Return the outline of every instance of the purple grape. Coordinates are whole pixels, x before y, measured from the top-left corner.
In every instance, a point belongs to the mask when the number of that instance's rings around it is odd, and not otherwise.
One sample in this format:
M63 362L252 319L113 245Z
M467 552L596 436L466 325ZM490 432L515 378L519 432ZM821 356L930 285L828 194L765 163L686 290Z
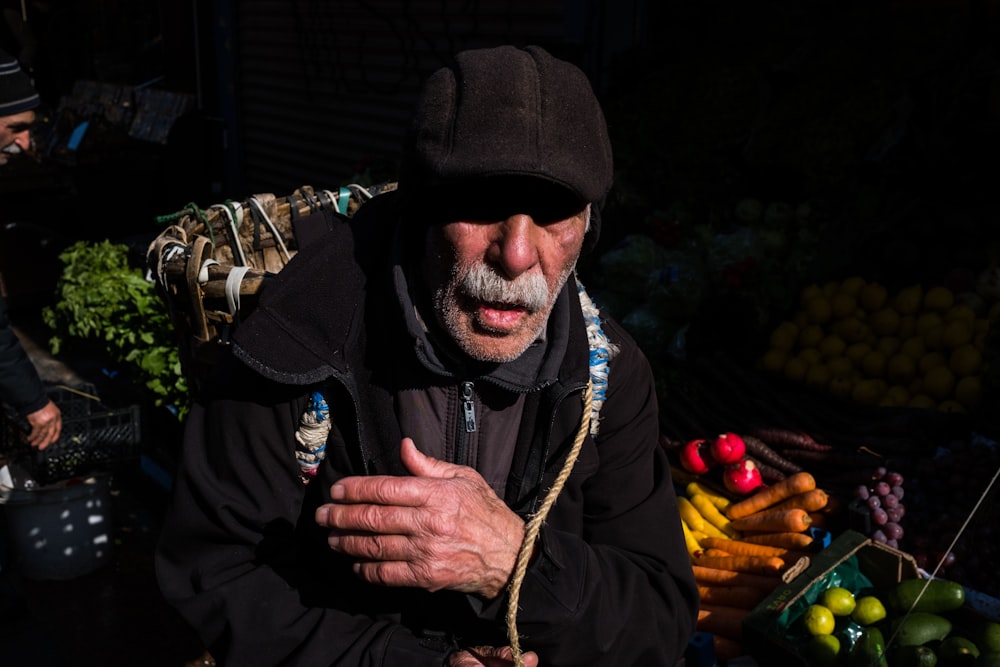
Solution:
M853 493L853 497L858 498L863 500L867 500L870 496L870 492L867 486L863 484L859 484L854 488Z
M883 530L888 539L893 540L900 540L903 536L903 529L900 524L890 521L883 524Z
M876 495L871 495L867 500L867 505L870 510L875 510L881 508L881 501L880 497Z
M892 494L896 496L900 500L902 500L904 496L904 490L902 485L892 485L891 490Z
M904 480L903 475L897 471L888 471L884 479L892 486L901 486Z
M882 497L882 507L888 510L896 507L900 501L899 501L898 497L891 493Z
M891 491L891 486L885 481L880 481L875 484L874 489L876 494L882 497L888 496Z
M877 529L872 532L870 536L874 541L882 543L886 543L888 538L885 533L881 529Z
M879 466L874 469L872 476L872 481L878 481L884 478L888 471L885 466Z
M890 508L886 510L887 516L889 521L892 522L899 523L902 519L904 513L901 506L895 506L897 507Z
M897 540L891 539L887 539L886 544L886 545L897 549L899 548L899 544Z
M879 526L885 526L888 521L888 516L886 511L880 508L876 508L871 511L871 518L874 523Z

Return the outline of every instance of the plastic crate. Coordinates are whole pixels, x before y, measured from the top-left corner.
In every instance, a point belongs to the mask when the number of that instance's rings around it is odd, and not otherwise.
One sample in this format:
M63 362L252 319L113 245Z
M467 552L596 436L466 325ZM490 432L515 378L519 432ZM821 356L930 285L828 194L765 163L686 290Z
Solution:
M140 411L137 405L120 408L109 408L102 403L89 386L77 388L58 386L49 388L49 395L62 412L62 431L58 440L42 451L31 448L27 442L28 422L7 406L3 408L0 446L13 469L24 471L31 480L42 485L98 472L116 472L139 461L140 453Z

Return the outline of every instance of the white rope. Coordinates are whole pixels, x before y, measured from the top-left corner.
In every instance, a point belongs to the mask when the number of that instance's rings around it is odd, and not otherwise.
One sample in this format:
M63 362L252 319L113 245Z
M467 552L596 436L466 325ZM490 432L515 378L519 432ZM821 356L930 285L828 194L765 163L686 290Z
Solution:
M228 274L225 285L225 292L227 304L230 315L235 316L239 310L240 306L240 287L243 280L250 267L243 266L241 267L233 267Z
M238 265L243 266L247 266L248 262L241 243L239 235L239 223L242 222L242 214L243 210L242 205L237 202L232 202L235 209L235 215L239 217L238 222L234 214L226 204L218 204L208 207L211 209L216 209L221 211L226 219L232 236L232 240L236 248L236 254L239 260ZM237 257L234 256L234 262Z
M260 202L254 197L249 197L249 203L256 209L271 233L284 255L286 263L291 260L291 256L283 240L282 236L268 216Z

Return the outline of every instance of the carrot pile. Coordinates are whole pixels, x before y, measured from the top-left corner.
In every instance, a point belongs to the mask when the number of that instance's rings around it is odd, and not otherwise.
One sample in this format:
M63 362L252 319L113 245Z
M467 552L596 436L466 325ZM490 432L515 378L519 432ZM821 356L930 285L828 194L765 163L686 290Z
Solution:
M727 653L739 647L742 640L742 619L781 583L781 576L803 557L809 555L812 539L807 530L818 521L831 496L817 486L815 478L807 471L799 471L758 489L748 496L733 499L696 481L688 481L683 494L678 493L678 505L686 542L701 600L697 629L719 638L720 649L724 643Z

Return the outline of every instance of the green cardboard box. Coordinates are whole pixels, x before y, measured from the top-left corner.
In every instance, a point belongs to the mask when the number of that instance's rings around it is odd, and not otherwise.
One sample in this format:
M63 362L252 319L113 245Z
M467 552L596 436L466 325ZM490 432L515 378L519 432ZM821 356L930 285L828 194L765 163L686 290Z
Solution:
M903 580L919 576L917 564L911 555L872 540L860 533L848 530L836 537L827 548L819 552L807 562L803 560L785 576L782 583L747 615L743 623L743 649L762 665L798 665L807 666L811 663L800 651L803 635L793 626L808 605L816 601L821 592L831 585L844 585L852 590L870 588L885 589Z

